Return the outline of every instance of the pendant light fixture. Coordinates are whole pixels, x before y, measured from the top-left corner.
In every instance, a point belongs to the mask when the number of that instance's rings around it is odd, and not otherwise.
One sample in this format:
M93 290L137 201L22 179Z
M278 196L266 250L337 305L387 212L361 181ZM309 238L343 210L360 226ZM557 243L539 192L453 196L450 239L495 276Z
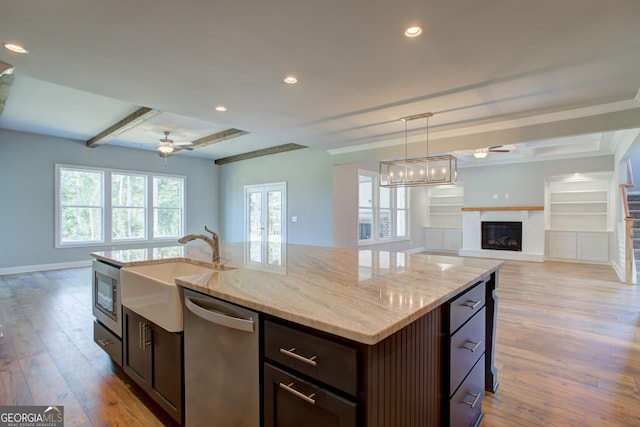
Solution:
M428 112L401 118L405 125L405 158L402 160L386 161L380 162L379 179L380 186L392 188L397 187L424 186L428 186L448 184L454 184L457 179L457 160L453 155L429 156L429 125L428 120L434 113ZM417 158L407 158L408 135L407 124L410 121L423 118L426 119L426 156Z

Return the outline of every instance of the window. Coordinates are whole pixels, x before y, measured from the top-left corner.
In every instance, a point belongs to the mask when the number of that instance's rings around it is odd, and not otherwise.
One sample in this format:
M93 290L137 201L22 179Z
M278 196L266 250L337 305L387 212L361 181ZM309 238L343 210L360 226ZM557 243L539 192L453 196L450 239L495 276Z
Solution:
M146 235L146 177L142 175L137 175L118 173L112 173L111 185L112 203L112 241L127 240L145 239Z
M59 168L59 204L58 239L61 244L71 244L81 242L86 243L103 241L103 193L104 175L103 171L87 170L81 170L69 168Z
M184 179L164 176L162 177L153 177L153 198L154 214L153 218L154 230L154 238L166 238L179 237L182 233L184 188L183 187Z
M185 197L184 192L185 178L178 176L159 176L147 173L120 171L98 168L56 165L56 247L121 243L125 242L177 238L183 234Z
M378 243L404 239L408 238L408 193L405 187L392 188L378 187L378 174L366 171L359 171L358 178L359 187L358 198L358 237L359 243Z

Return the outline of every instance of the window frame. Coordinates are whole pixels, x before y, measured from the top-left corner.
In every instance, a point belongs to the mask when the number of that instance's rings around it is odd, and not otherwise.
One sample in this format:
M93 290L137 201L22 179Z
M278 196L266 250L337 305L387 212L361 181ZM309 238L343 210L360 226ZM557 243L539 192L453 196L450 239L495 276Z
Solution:
M408 188L403 188L405 193L405 203L403 208L398 208L398 193L397 188L386 188L379 186L379 173L370 171L358 169L357 180L357 216L356 220L357 228L356 230L358 246L362 246L411 240L410 225L410 193ZM360 239L360 209L372 209L372 234L371 239ZM373 199L370 207L360 205L360 179L362 175L372 180L373 192ZM380 238L380 231L381 211L391 211L390 230L392 235L388 238ZM405 212L405 232L403 236L398 236L397 228L398 224L398 211ZM382 187L385 191L389 191L390 207L380 207L380 194Z
M97 167L63 164L55 164L55 248L91 247L124 245L134 243L150 243L171 240L181 237L185 230L187 197L187 178L183 175L170 174ZM98 241L61 242L62 235L61 170L74 170L82 172L100 172L102 176L102 238ZM145 177L145 229L144 238L124 239L113 239L112 174L139 176ZM153 185L155 177L177 179L181 181L181 190L182 194L181 201L179 227L177 236L155 237L154 222L153 216L156 206L153 191Z

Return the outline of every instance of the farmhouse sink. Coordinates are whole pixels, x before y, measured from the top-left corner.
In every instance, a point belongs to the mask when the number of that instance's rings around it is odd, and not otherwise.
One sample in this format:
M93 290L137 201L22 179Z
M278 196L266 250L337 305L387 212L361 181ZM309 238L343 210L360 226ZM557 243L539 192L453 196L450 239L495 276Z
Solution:
M190 276L205 275L211 276L217 274L221 271L235 269L232 267L221 265L217 268L203 266L182 261L173 261L163 263L141 266L127 267L121 268L122 298L122 304L142 316L170 332L179 332L183 331L182 308L178 287L175 283L176 277L185 278Z

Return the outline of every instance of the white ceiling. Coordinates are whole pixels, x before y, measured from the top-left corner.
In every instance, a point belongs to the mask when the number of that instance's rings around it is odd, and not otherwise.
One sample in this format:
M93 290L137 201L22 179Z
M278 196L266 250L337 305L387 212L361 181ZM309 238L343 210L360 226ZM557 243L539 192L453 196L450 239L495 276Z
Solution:
M20 43L30 51L22 56L0 48L0 61L15 65L15 80L0 121L1 128L87 140L142 106L162 110L161 114L108 143L152 150L165 129L175 141L188 141L232 127L251 133L185 154L215 159L289 143L316 147L336 154L396 146L404 142L404 127L398 118L431 110L430 133L436 152L454 152L471 162L470 149L496 144L467 136L524 126L537 126L606 113L619 114L640 108L640 0L539 0L533 3L508 0L399 0L395 1L329 0L236 0L232 2L197 0L112 0L106 1L60 0L4 2L0 16L0 42ZM571 130L538 132L544 139L522 134L501 142L515 147L509 154L492 153L489 157L510 159L611 152L617 129L583 127L576 120ZM402 33L409 24L419 24L425 28L420 38L408 39ZM298 85L286 85L282 79L290 73L298 77ZM412 141L425 136L422 129L414 129ZM220 114L212 108L224 104L229 110ZM640 127L640 116L634 125L624 121L623 127Z

